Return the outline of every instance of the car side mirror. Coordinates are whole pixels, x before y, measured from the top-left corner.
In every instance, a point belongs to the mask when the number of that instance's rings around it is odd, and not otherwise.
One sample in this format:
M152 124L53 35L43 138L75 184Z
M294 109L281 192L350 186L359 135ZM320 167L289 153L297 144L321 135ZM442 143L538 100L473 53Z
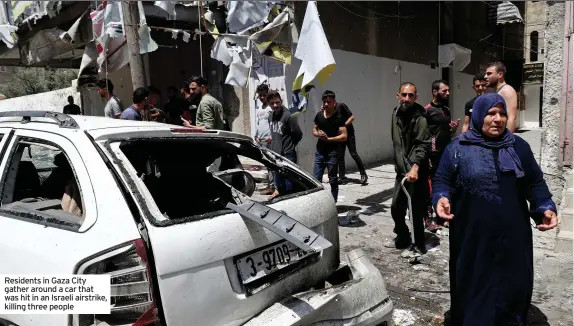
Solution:
M240 169L228 169L230 170L220 171L213 174L218 177L225 182L234 188L238 190L248 196L252 196L255 191L256 187L256 182L253 176L248 172L244 170Z

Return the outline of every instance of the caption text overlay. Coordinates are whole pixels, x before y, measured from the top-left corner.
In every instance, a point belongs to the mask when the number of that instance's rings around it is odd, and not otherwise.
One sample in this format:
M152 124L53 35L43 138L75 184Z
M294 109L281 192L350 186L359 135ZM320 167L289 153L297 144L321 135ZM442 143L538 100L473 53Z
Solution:
M2 294L0 298L0 314L110 314L110 275L0 275L0 286Z

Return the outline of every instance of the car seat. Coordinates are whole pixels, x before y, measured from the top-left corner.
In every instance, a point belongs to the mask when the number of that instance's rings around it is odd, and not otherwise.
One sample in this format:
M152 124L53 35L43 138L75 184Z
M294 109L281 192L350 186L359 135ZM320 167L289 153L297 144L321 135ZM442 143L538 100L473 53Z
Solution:
M32 161L19 161L18 169L15 181L14 192L12 201L19 201L26 198L33 198L39 196L41 184L39 175L35 166Z

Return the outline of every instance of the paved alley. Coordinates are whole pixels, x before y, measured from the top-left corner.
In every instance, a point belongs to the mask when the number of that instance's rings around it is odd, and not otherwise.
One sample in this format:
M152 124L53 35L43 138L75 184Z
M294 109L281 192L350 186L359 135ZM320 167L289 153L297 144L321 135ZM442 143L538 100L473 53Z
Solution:
M368 252L385 277L389 291L395 305L395 321L397 325L442 325L442 316L449 306L448 261L448 236L427 233L427 243L435 247L429 251L423 264L413 266L400 256L401 251L383 247L385 240L394 238L390 207L395 175L393 164L383 164L368 168L369 184L362 187L358 182L360 177L358 173L348 175L354 182L341 186L338 207L340 218L353 209L359 212L358 222L348 226L340 226L341 251L346 251L361 247ZM557 231L550 231L547 235L534 229L534 254L535 282L530 317L532 325L573 325L572 316L572 296L573 260L572 253L554 253L554 239Z

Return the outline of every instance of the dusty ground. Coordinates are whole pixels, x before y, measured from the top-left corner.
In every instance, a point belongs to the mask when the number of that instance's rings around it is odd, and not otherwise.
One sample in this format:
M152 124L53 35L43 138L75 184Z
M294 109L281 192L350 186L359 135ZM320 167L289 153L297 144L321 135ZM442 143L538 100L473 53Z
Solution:
M365 186L358 185L359 174L350 174L349 177L358 181L341 186L338 207L340 216L344 216L349 210L359 210L359 220L356 224L340 228L341 250L345 251L361 247L369 254L386 278L388 288L396 309L394 316L397 325L442 325L441 316L449 308L448 261L448 237L440 235L429 235L428 241L438 246L428 253L424 263L415 268L400 256L400 251L383 247L383 243L388 239L395 238L392 232L393 224L390 214L390 203L395 176L392 164L385 164L368 169L369 184ZM535 249L534 257L535 271L535 282L530 325L573 325L573 301L572 297L573 287L573 252L557 254L553 250L555 233L544 234L537 231L534 237Z

